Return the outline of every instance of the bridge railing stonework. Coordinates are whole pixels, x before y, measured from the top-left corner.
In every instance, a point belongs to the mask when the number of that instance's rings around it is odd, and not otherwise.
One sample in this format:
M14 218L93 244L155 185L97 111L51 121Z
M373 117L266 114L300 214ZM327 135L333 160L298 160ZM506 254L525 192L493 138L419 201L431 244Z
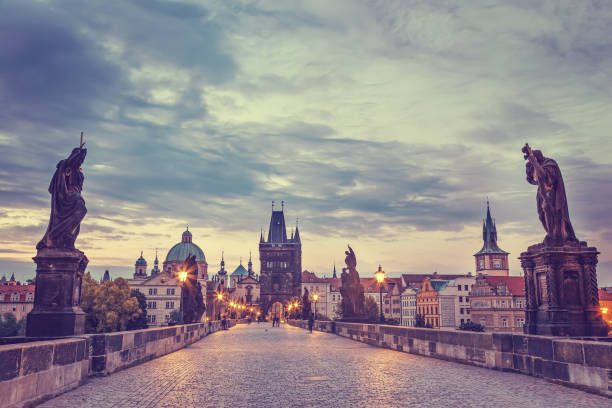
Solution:
M103 376L153 359L185 347L222 328L220 321L111 333L86 335L75 337L0 345L0 408L11 408L32 406L81 385L91 376ZM228 321L229 327L234 326L237 321Z
M577 339L506 333L485 333L451 330L323 321L315 321L314 329L335 334L372 345L420 355L493 369L522 373L592 392L612 398L612 338ZM293 326L308 328L307 321L295 321L288 321Z

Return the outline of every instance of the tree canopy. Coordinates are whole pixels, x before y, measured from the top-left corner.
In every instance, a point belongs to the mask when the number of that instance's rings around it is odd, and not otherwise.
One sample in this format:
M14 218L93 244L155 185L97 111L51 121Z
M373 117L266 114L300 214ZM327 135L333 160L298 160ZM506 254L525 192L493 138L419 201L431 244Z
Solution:
M86 273L83 278L82 289L81 306L86 313L85 330L89 333L95 333L119 331L127 330L129 326L137 324L134 322L143 315L143 311L139 305L139 299L131 294L127 280L120 278L110 281L99 283L91 278L90 274Z

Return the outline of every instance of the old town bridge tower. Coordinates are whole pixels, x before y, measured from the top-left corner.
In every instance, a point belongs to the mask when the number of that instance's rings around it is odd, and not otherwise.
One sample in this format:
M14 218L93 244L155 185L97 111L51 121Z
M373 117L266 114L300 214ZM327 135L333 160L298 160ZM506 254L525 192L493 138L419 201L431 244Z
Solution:
M261 310L265 316L274 307L274 313L278 313L280 305L284 306L294 297L299 297L301 293L301 243L298 225L294 231L288 239L284 215L284 202L280 211L274 211L274 202L272 202L272 212L268 234L266 241L262 230L259 246L261 267L260 268L260 294Z

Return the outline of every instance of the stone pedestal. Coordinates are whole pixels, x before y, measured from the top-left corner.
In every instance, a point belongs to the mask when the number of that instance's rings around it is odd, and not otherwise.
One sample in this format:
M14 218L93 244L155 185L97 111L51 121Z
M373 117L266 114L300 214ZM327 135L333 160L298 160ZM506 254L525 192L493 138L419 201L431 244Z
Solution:
M526 252L521 253L520 259L524 271L526 296L526 322L523 331L527 334L562 336L606 336L608 329L601 317L599 306L596 268L598 252L596 248L587 246L586 242L568 242L561 246L548 246L541 244L530 246Z
M54 337L79 335L84 333L85 314L80 306L82 276L89 261L83 252L75 249L70 250L62 249L44 248L39 250L37 256L32 259L37 263L34 308L27 316L26 337Z

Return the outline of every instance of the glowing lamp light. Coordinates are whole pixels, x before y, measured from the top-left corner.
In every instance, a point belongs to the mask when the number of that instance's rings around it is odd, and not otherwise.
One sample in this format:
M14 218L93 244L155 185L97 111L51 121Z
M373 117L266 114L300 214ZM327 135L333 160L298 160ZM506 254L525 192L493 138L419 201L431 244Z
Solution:
M381 284L384 282L385 276L385 272L383 271L381 266L379 265L378 271L375 273L375 277L378 283Z
M178 272L178 277L181 283L184 283L186 281L187 277L187 271L182 270Z
M222 293L218 293L217 295L217 299L219 300L223 300L223 295Z
M605 307L601 307L600 309L602 313L603 314L607 314L609 310L609 308Z
M288 307L288 311L291 311L292 307L292 305L289 305Z
M318 300L319 296L316 292L314 295L313 293L313 300L316 302Z
M253 312L253 308L251 306L250 311L251 312Z

